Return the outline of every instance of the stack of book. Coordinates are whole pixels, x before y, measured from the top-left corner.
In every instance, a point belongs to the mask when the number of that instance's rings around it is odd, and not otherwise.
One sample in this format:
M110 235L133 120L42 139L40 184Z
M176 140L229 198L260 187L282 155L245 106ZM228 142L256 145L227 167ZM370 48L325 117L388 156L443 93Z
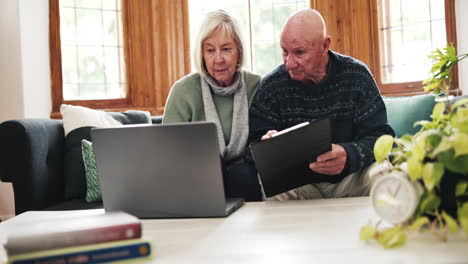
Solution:
M51 263L95 263L140 260L152 258L152 243L142 238L142 228L141 221L137 218L124 212L105 212L101 209L93 210L57 211L30 211L19 215L4 222L0 223L0 233L7 238L2 242L7 254L7 263L15 264L38 263L44 264Z

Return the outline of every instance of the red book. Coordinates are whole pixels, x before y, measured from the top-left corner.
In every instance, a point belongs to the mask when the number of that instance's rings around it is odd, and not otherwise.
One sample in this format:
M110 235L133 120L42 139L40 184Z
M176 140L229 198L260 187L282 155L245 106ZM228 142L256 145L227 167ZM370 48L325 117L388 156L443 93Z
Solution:
M5 248L9 254L15 254L68 247L129 239L140 238L142 233L140 220L134 216L124 212L109 212L105 213L103 208L93 210L57 211L31 211L23 213L4 222L0 223L0 233L6 234L7 238Z

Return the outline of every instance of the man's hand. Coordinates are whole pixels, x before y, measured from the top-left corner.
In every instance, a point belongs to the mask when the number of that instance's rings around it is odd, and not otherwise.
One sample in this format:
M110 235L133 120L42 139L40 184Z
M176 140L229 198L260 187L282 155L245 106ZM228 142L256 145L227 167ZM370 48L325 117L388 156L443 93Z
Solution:
M343 170L345 166L347 159L347 154L344 148L340 145L332 144L332 150L325 153L317 157L317 161L309 164L310 169L318 173L322 174L331 175L335 175L340 174Z
M265 140L272 138L273 134L276 134L277 132L277 130L270 130L264 135L263 135L261 139L262 141Z

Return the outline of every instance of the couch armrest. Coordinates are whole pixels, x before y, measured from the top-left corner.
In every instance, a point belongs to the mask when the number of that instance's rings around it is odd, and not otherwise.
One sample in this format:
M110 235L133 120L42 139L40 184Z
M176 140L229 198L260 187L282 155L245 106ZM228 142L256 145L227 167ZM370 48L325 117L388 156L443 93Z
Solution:
M153 124L161 124L162 122L163 116L161 115L159 116L151 116L152 125Z
M0 151L0 179L5 182L11 182L13 186L15 199L15 208L16 214L29 210L39 210L62 201L64 197L63 163L64 149L64 135L63 124L61 120L43 119L23 119L7 121L0 124L0 137L3 142Z

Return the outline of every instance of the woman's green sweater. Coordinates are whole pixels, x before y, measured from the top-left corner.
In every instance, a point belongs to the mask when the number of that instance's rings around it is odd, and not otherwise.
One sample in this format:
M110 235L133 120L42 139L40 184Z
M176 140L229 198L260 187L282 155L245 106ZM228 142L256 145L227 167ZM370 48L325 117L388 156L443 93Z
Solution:
M195 121L204 121L205 117L204 106L202 96L201 84L200 80L201 76L199 73L192 73L175 82L175 83L171 89L166 102L163 120L163 123L192 122ZM233 111L233 99L234 95L226 96L222 96L212 93L213 99L220 121L224 135L226 145L229 144L231 134ZM245 70L243 72L249 106L258 84L261 78L261 76Z

